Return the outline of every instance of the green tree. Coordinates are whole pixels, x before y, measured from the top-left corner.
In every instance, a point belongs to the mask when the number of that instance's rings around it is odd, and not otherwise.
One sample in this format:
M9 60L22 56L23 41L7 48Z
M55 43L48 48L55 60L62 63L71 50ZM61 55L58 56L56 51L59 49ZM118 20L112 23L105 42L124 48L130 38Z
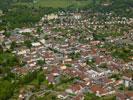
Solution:
M37 63L38 65L42 66L47 63L45 61L45 60L38 60Z
M9 81L3 80L1 81L0 82L0 100L8 100L13 94L14 88L13 83L12 85Z
M73 52L68 55L73 59L77 59L81 57L81 55L78 51L77 53Z
M33 47L32 46L31 41L29 40L25 40L24 43L25 46L29 48Z
M0 53L0 65L4 67L11 67L15 66L19 64L19 61L16 56L10 53L4 52L5 53Z
M44 73L39 73L37 76L38 83L40 86L41 82L43 82L45 78Z
M89 93L88 92L85 96L85 99L83 100L99 100L99 96L98 98L95 94Z
M11 44L10 50L11 48L12 50L17 47L17 44L14 40Z
M35 71L34 72L30 72L26 75L21 78L20 79L20 84L27 84L31 82L32 81L37 78L37 73L39 72Z
M11 32L6 32L3 34L7 37L10 37L11 36Z

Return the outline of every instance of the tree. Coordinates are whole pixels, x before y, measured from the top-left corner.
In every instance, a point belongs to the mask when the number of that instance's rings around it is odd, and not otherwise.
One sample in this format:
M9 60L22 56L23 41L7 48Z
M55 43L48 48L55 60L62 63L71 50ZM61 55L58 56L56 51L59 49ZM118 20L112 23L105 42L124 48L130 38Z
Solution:
M38 35L39 34L43 32L41 29L41 27L38 27L37 30Z
M119 80L120 78L120 74L114 74L109 77L111 78L115 78L113 79Z
M2 53L0 53L0 65L2 65L4 67L11 67L15 66L19 64L19 61L16 56L10 53L6 52Z
M85 99L83 100L99 100L99 96L98 98L95 94L89 93L88 92L85 96Z
M39 73L37 76L38 83L40 86L41 82L43 82L45 78L44 73Z
M14 40L11 44L11 47L10 47L12 50L17 47L17 44Z
M0 53L3 52L3 48L1 44L0 47Z
M98 67L103 68L107 68L107 63L103 63Z
M20 79L20 83L23 84L27 84L32 81L37 77L37 73L39 72L35 71L34 72L30 72L26 75Z
M25 32L21 34L24 35L28 37L31 37L31 33Z
M65 66L69 67L73 67L72 66L71 64L65 64Z
M29 40L25 40L24 43L25 46L29 48L33 47L32 46L31 41Z
M9 81L3 80L1 81L0 82L0 100L8 100L13 94L14 88L13 83L12 85Z
M126 87L122 84L121 86L120 84L119 90L124 90L125 88Z
M89 58L86 60L86 64L89 65L93 65L95 63L95 59L93 58Z
M11 36L11 32L6 32L3 34L7 37L10 37Z
M46 92L44 96L42 97L37 98L36 100L57 100L57 95L55 93L51 92Z
M68 55L73 59L77 59L81 57L81 55L78 51L77 53L73 52Z
M131 85L128 89L129 91L133 91L133 87Z
M47 63L45 61L45 60L38 60L37 63L38 65L42 66Z

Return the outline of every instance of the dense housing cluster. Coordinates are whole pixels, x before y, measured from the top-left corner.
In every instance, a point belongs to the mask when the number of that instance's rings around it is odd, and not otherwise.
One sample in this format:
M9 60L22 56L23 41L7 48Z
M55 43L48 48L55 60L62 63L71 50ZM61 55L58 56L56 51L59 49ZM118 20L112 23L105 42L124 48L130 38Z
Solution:
M74 0L70 2L64 0L4 0L6 1L0 0L0 100L70 100L133 100L133 17L132 0ZM69 3L66 6L65 3L67 2Z

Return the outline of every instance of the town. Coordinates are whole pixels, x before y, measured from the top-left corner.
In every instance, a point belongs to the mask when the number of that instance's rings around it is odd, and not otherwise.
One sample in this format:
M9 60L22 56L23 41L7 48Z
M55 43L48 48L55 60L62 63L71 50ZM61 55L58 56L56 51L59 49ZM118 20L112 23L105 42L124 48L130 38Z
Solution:
M34 75L36 71L41 74L41 79L39 76L39 82L33 81L21 88L17 94L19 99L20 100L28 100L32 98L31 100L36 100L35 98L43 97L50 94L53 99L48 100L57 100L53 98L61 100L94 100L94 98L97 100L133 100L133 31L132 27L133 23L133 18L128 18L119 16L115 16L111 13L105 13L107 14L99 13L93 13L93 14L88 11L76 11L67 13L63 12L53 13L43 16L40 20L34 27L30 28L17 28L13 30L5 32L5 30L0 31L0 41L1 47L3 51L9 51L16 56L20 64L15 64L17 65L11 68L11 73L15 73L16 77L24 77L30 73L34 79ZM39 83L39 87L35 85ZM30 80L30 75L28 79Z

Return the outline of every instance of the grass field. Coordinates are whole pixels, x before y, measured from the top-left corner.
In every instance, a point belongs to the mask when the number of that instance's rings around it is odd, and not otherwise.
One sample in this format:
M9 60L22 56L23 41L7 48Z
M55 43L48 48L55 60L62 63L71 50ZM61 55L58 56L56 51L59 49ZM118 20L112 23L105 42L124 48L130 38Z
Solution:
M69 0L38 0L35 5L43 7L51 7L55 8L62 7L62 8L67 7L71 5L75 5L77 7L81 7L87 5L89 2L89 0L88 1L82 0L84 1Z
M33 3L28 3L30 4L24 3L17 3L17 5L30 5L28 6L33 5L37 7L48 7L59 8L63 8L73 5L77 7L82 7L88 4L90 4L88 3L92 0L84 0L80 1L72 0L37 0Z

